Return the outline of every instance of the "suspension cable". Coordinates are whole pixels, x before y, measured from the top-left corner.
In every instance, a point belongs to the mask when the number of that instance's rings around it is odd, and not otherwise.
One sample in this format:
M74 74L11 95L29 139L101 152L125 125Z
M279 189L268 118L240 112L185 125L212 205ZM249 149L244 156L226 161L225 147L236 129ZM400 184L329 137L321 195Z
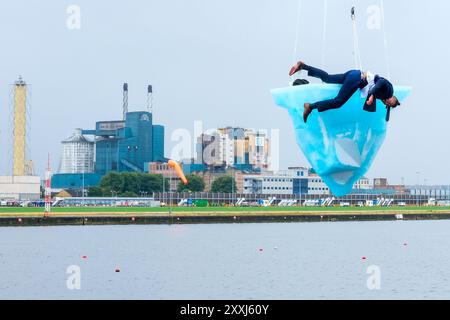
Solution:
M322 64L322 68L325 68L326 60L326 50L327 34L327 30L328 10L328 0L324 0L324 11L323 26L322 45L322 58L321 62Z
M383 31L384 51L385 55L385 59L387 71L388 78L391 79L391 70L389 52L388 41L387 39L386 22L384 10L384 0L380 0L381 12L382 23Z
M355 68L359 70L363 71L362 62L359 45L359 41L357 29L356 16L356 0L354 0L354 5L351 10L351 16L353 28L353 40L354 52Z
M302 0L298 0L297 15L296 24L296 28L295 41L293 53L293 63L294 65L297 61L297 52L299 44L300 28L300 22L302 7Z

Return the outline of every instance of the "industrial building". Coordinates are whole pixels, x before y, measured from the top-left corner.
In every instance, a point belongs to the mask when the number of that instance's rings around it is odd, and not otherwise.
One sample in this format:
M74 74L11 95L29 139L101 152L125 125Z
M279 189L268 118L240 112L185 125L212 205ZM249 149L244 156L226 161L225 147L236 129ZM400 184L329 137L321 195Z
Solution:
M98 185L100 183L102 176L95 173L60 173L52 175L51 182L52 189L56 190L67 189L83 189Z
M217 168L211 167L207 167L203 165L184 164L183 168L184 174L194 174L202 178L205 183L205 192L210 192L212 185L216 179L226 176L230 176L234 178L236 183L236 188L235 192L239 193L243 193L243 179L244 173L241 169L231 168L226 169L222 167ZM176 191L181 181L179 177L174 173L173 169L169 167L167 163L158 162L148 163L148 172L154 174L160 174L167 180L170 182L170 189L168 185L164 187L164 191Z
M29 103L28 84L19 76L18 80L12 86L13 90L12 94L13 98L13 149L12 160L13 164L12 171L12 176L0 176L0 199L27 200L35 200L40 198L40 177L33 175L33 164L27 153L29 149L28 140L29 133L27 132L28 126L27 121L29 117Z
M32 200L39 200L41 196L40 187L40 176L0 176L0 199L11 199L21 201Z
M88 173L94 173L94 166L95 146L94 142L86 138L82 133L82 129L75 129L74 134L70 137L62 142L62 148L61 167L59 172L65 174Z
M138 112L127 112L125 121L105 121L97 122L95 130L82 130L83 135L90 135L94 136L95 146L95 174L104 175L111 171L124 172L128 171L133 172L145 172L145 164L160 159L164 159L164 127L160 126L153 126L152 121L152 116L151 112L142 111Z
M165 178L163 181L163 191L166 192L171 192L176 191L180 182L181 181L179 177L175 174L173 169L169 167L168 163L164 162L152 162L147 164L147 172L153 174L157 174L161 175ZM167 185L164 184L167 182Z
M148 163L158 161L164 161L164 126L153 124L152 87L148 85L147 98L147 111L128 112L128 85L124 83L123 92L123 120L101 121L96 122L95 129L89 130L77 129L74 135L68 139L62 141L63 149L60 172L52 177L52 187L58 189L65 189L83 188L97 185L102 177L111 171L120 172L146 172Z

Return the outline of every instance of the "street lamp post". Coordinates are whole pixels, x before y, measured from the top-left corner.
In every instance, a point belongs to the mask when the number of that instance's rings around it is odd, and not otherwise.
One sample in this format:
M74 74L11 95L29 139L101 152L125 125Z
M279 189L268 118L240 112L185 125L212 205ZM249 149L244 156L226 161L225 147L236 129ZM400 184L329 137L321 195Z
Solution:
M418 171L416 172L417 176L417 186L415 194L416 194L416 205L419 206L419 195L418 197L420 186L419 187L420 183L420 174L422 174ZM420 193L421 195L421 192Z
M162 201L164 204L165 196L164 198L165 192L165 179L164 175L162 176L163 182L163 190L162 197Z
M112 197L117 199L115 201L114 203L114 206L117 207L117 201L118 191L111 190Z
M234 187L235 181L235 169L233 169L233 175L231 183L232 183L232 193L231 202L234 203L235 193Z
M172 180L172 170L170 171L169 190L169 214L172 214L172 192L171 188Z
M82 179L82 203L84 207L85 205L85 190L86 192L85 187L85 171L83 166Z

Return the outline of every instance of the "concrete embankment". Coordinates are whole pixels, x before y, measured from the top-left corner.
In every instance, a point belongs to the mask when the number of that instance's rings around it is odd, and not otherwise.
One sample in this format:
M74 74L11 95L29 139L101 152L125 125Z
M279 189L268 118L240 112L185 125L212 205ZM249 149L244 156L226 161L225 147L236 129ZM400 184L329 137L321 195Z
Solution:
M328 211L304 212L300 211L296 212L256 211L235 212L217 211L194 213L196 212L179 212L170 214L166 212L136 213L81 212L52 213L47 218L41 213L0 213L0 226L47 226L70 225L116 225L139 224L197 224L220 223L265 223L288 222L326 222L349 221L376 221L417 220L439 220L450 219L450 211L423 210L387 211L342 211L332 212Z

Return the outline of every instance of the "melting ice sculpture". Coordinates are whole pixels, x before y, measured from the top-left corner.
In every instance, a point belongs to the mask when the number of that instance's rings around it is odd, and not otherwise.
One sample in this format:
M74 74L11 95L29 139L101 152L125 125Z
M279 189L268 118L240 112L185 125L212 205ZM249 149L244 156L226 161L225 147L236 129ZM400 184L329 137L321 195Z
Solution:
M298 144L315 171L324 181L334 195L340 197L350 193L355 183L367 173L385 139L387 126L385 106L377 100L377 110L373 113L362 110L365 100L358 90L342 108L319 113L316 109L310 116L306 125L303 120L303 106L306 101L311 103L336 97L341 85L325 84L309 84L272 90L271 93L276 104L287 109L294 123L294 127ZM394 87L396 97L402 102L410 93L411 87Z

